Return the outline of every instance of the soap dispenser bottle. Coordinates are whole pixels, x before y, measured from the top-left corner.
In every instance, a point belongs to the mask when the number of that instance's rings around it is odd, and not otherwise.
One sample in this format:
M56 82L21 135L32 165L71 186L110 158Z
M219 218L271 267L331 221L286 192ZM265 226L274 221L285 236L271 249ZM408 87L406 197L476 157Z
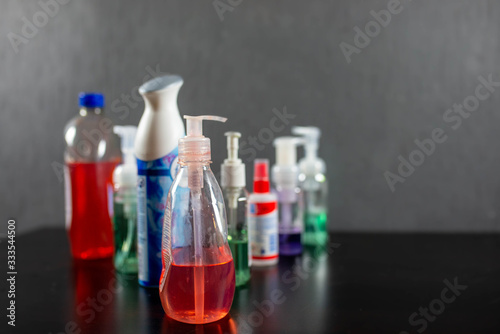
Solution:
M115 254L114 259L114 264L117 271L126 274L137 274L138 269L137 250L137 191L136 187L137 181L137 166L134 154L134 143L137 127L135 126L114 126L114 132L121 137L121 149L123 156L123 164L118 165L113 172L113 176L114 194L113 199L114 217L113 221L114 225Z
M180 169L173 182L167 198L162 241L162 269L159 292L164 311L169 317L182 322L194 324L202 324L216 321L227 315L232 303L235 287L235 273L232 255L227 238L226 212L222 192L210 168L211 158L210 139L203 136L202 127L202 120L226 121L225 118L214 116L183 116L187 121L187 136L179 140L179 161Z
M245 165L238 157L239 139L242 135L238 132L226 132L228 157L224 161L221 167L221 183L227 214L229 231L228 240L232 253L235 268L236 282L236 286L244 285L250 278L250 255L246 214L248 193L246 189L246 178Z
M302 235L304 222L303 199L302 191L298 185L299 167L298 169L296 158L297 145L301 143L301 139L296 137L279 137L274 140L274 145L276 148L276 163L273 167L272 172L274 187L278 197L279 223L279 251L280 255L297 255L302 253Z
M325 174L326 170L325 162L317 156L318 144L321 133L320 129L316 127L299 127L297 126L292 128L292 133L303 137L305 149L305 157L299 161L299 167L300 171L299 178L300 186L304 193L305 205L305 229L303 237L303 244L311 246L321 246L325 245L328 239L327 228L327 206L328 186Z

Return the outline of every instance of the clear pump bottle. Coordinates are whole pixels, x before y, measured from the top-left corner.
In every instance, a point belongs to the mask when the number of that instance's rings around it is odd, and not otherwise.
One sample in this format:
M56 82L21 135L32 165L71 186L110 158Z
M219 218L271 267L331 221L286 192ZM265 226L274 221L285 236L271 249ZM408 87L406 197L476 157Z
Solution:
M317 127L292 127L292 134L303 136L305 148L305 157L299 161L299 166L300 172L299 176L300 186L304 192L305 206L305 229L303 237L303 244L311 246L320 246L325 245L328 239L327 226L327 208L328 186L325 174L326 170L325 162L317 156L318 144L321 132Z
M303 196L302 191L298 185L298 181L299 171L296 160L296 155L297 145L302 142L299 138L293 137L280 137L275 139L274 144L276 148L276 163L273 167L272 171L274 187L278 197L279 217L279 251L280 255L297 255L302 253L302 236L304 220L303 201Z
M113 222L114 226L115 252L114 261L116 270L125 274L137 274L138 270L137 247L137 166L134 154L134 143L137 127L135 126L115 126L113 131L121 137L121 148L123 156L123 164L118 165L115 169L113 174L114 194L113 200L114 216Z
M227 212L229 233L228 240L232 253L235 268L236 282L236 286L244 285L250 278L250 255L246 214L248 193L246 189L246 180L245 165L238 157L239 139L242 135L238 132L226 132L227 142L228 157L221 166L221 185Z
M210 168L210 139L203 136L202 127L202 120L226 121L225 118L213 116L184 116L187 121L187 136L179 140L179 159L180 169L173 182L167 198L162 243L162 262L163 266L160 281L160 298L165 312L169 317L185 323L200 324L216 321L227 315L233 300L235 285L235 273L233 260L227 238L226 212L222 192Z

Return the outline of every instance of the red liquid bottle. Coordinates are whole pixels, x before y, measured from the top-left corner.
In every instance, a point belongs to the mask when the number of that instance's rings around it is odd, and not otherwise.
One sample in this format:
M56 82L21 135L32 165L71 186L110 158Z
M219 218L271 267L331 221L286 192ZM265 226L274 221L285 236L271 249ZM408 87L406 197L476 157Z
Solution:
M163 269L160 279L160 298L165 312L169 317L182 322L194 324L201 324L213 322L223 318L229 312L233 299L235 287L235 271L232 255L227 239L227 229L226 214L222 192L210 168L210 140L202 135L201 121L205 119L214 120L226 120L210 116L201 116L197 117L185 116L187 120L187 136L179 140L179 163L181 167L174 180L169 192L163 229L162 254Z
M74 258L81 259L99 259L113 256L114 248L112 221L112 201L113 195L112 174L115 167L121 160L121 155L117 139L112 132L112 125L109 119L104 118L102 111L104 104L104 97L100 94L81 93L80 98L80 115L72 119L67 125L65 131L66 148L65 153L65 191L66 213L66 226L70 241L71 252Z

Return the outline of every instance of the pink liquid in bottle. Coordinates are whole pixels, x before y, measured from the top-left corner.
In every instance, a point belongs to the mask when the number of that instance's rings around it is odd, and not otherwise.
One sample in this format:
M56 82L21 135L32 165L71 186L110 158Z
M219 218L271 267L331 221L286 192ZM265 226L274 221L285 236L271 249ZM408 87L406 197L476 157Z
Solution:
M68 230L72 254L74 258L83 259L97 259L101 258L112 257L114 252L114 244L110 205L112 200L112 173L118 161L111 162L81 163L67 163L70 178L71 198L71 216Z
M180 259L187 255L187 249L175 249L173 252L174 261L168 270L165 285L160 292L160 296L163 307L167 315L172 318L182 322L196 324L213 322L223 318L227 315L230 309L233 299L235 287L235 275L233 259L230 254L226 255L226 250L222 250L222 255L218 257L224 261L219 263L199 266L187 264L179 265L174 263L176 258ZM203 298L202 315L196 313L196 300L201 297ZM196 286L197 281L205 282L202 287ZM201 292L204 296L199 296ZM202 276L202 280L198 279Z

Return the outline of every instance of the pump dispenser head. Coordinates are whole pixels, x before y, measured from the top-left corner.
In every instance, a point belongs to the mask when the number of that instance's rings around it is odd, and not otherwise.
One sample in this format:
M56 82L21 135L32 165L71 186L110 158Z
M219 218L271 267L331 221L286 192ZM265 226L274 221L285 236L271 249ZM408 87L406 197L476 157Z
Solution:
M137 130L137 126L114 126L113 129L115 134L119 136L121 140L121 149L123 156L123 164L135 164L134 149L134 143L136 135Z
M305 152L305 156L300 162L300 169L307 174L325 173L325 164L323 160L318 157L317 152L319 145L319 139L321 135L321 131L319 128L311 126L304 127L300 126L296 126L291 129L293 134L302 136Z
M195 190L201 188L203 185L203 174L202 167L203 163L210 163L211 155L210 139L204 136L203 135L202 120L209 120L223 122L227 121L227 118L216 116L207 115L199 116L191 116L185 115L186 122L187 134L184 138L179 139L179 144L178 148L179 154L179 160L180 164L188 165L189 170L188 187Z
M117 167L114 172L113 177L113 181L115 184L119 184L132 186L136 186L137 172L137 167L135 158L134 153L134 143L137 130L137 126L114 126L113 131L120 137L121 141L121 149L123 156L123 160L122 164Z
M301 138L295 137L279 137L274 140L274 145L276 148L276 163L273 167L273 179L276 184L282 186L295 186L298 182L298 171L296 154L297 146L303 142Z
M239 140L241 133L237 132L226 132L225 135L227 138L227 145L228 157L224 161L221 167L221 187L225 188L229 187L240 188L244 188L246 185L246 179L245 164L242 163L241 159L238 158Z

